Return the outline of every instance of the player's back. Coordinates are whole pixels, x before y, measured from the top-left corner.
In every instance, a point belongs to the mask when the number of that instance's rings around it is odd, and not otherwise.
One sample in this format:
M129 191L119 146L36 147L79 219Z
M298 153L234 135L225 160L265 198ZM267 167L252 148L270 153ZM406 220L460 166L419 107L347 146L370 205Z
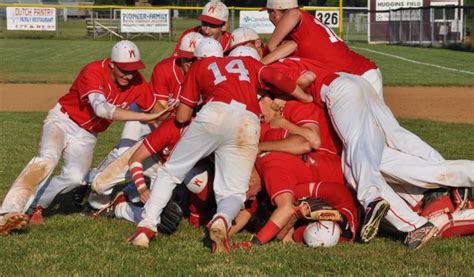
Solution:
M301 20L299 24L289 36L298 44L296 55L307 58L313 59L324 63L336 71L343 71L349 73L360 75L370 69L377 68L375 63L351 50L334 32L334 31L307 12L300 10L301 16Z
M258 114L260 113L257 97L257 90L261 87L259 79L259 71L264 65L250 57L225 57L221 58L211 57L193 63L194 70L193 74L200 73L195 77L199 90L203 97L204 102L217 101L229 103L233 100L246 105L248 110Z

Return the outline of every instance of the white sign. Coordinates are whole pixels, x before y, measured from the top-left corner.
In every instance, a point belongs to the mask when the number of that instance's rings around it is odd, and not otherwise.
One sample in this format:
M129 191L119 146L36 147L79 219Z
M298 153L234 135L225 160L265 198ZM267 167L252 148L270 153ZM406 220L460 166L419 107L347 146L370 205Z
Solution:
M21 30L44 31L56 31L56 8L26 7L7 7L7 30Z
M121 12L121 33L170 33L170 15L169 10L140 10L123 9Z
M423 0L376 0L376 11L384 11L393 10L401 8L418 7L423 7ZM420 20L420 10L407 10L405 11L398 11L387 13L376 13L376 21L380 21L399 20L407 21L414 20Z
M315 17L317 18L323 23L327 26L333 28L338 28L339 26L339 11L316 11L315 13Z
M254 29L258 33L268 34L273 32L275 28L273 24L270 22L268 14L266 11L240 11L239 27L245 27Z

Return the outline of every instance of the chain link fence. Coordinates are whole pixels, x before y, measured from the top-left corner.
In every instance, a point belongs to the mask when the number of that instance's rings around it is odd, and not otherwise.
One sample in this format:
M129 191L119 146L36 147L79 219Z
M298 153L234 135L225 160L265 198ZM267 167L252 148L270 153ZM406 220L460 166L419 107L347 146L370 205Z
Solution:
M462 45L472 50L472 32L474 28L474 7L458 6L460 7L434 6L419 8L407 8L388 11L370 11L365 8L344 8L341 20L343 37L346 42L359 42L405 44L417 44L433 46ZM128 38L176 40L183 31L189 28L200 25L200 21L195 18L201 13L202 7L143 7L143 9L169 9L171 33L124 33L120 28L120 10L129 7L110 6L112 7L91 6L91 2L80 2L71 7L71 3L60 3L66 5L63 9L56 6L56 31L21 31L7 30L6 5L0 7L0 38L44 38L67 39L117 39L121 37ZM240 11L253 9L231 7L228 28L230 32L239 26ZM310 12L314 15L314 8ZM261 35L265 38L270 35ZM336 32L340 31L335 28Z

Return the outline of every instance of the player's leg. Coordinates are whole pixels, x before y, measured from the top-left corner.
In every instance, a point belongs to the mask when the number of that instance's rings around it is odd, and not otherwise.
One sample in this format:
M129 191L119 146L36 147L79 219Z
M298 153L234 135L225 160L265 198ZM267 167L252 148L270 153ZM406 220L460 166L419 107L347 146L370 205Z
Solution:
M378 124L383 131L386 139L386 144L390 147L405 153L420 157L426 160L439 161L445 160L444 159L441 154L436 150L416 135L401 126L400 125L387 105L381 100L377 98L374 98L371 107L372 113Z
M230 245L228 233L232 222L239 212L244 206L248 185L257 154L260 129L260 125L259 120L256 115L248 111L240 104L229 104L229 112L226 117L227 124L223 126L221 134L223 138L220 145L215 152L215 171L214 190L217 206L217 211L209 225L210 236L213 241L213 253L226 252L230 252Z
M329 88L321 90L321 97L326 103L330 117L334 127L344 144L344 159L345 169L344 173L348 181L354 180L356 184L352 184L356 188L358 200L366 207L371 203L380 198L381 188L387 185L379 170L385 141L383 134L372 116L370 108L372 99L378 97L374 94L364 92L367 90L372 90L368 84L360 81L362 78L350 75L343 75L332 82Z
M67 131L67 144L63 152L64 164L60 175L54 177L49 183L49 184L38 190L35 203L42 208L47 208L58 194L67 193L85 182L85 178L92 162L93 153L97 139L95 135L90 133L76 125L69 125Z
M35 195L37 189L47 182L48 179L59 160L66 143L66 135L63 126L69 119L55 107L49 113L43 126L38 157L34 157L23 170L12 185L4 200L0 211L0 215L11 212L24 213L28 208Z
M381 167L382 174L396 183L408 184L424 188L437 188L445 186L454 187L474 187L474 161L464 160L439 160L441 161L426 160L417 156L404 153L393 148L385 147Z
M157 230L156 226L160 221L159 217L170 199L173 191L177 184L182 182L185 176L200 159L209 155L215 150L220 143L221 137L219 135L223 133L222 126L226 124L225 119L228 113L228 109L225 104L211 105L217 102L212 102L205 105L198 114L175 147L167 162L158 170L158 174L152 186L150 197L144 207L143 220L139 223L136 232L128 239L132 244L143 247L148 247L149 241Z
M474 209L466 209L464 210L456 211L452 213L442 213L434 216L430 218L434 225L437 226L440 231L438 236L442 238L456 237L461 236L465 236L474 234Z
M383 79L382 74L379 68L375 68L377 69L372 69L367 71L363 74L360 76L362 77L370 83L376 93L382 100L382 102L384 98L383 95Z

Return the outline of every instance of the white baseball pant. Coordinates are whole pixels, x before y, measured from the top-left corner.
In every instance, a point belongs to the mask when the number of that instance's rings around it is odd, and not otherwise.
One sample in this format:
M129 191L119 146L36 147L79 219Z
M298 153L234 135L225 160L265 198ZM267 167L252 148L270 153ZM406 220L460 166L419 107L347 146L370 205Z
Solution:
M378 96L383 100L383 81L382 74L379 68L375 69L371 69L367 71L363 74L360 76L365 79L371 84L375 91Z
M384 149L386 145L386 138L389 134L394 138L402 139L405 137L410 144L401 143L404 149L423 148L423 150L416 152L429 155L433 152L437 152L415 135L400 127L391 113L382 100L374 91L373 87L363 77L342 73L337 73L341 76L331 82L329 86L324 85L321 91L321 99L325 102L334 127L344 145L343 158L343 169L346 179L356 190L358 199L364 207L378 198L383 198L389 202L391 207L386 217L388 221L401 231L407 232L423 225L427 220L413 212L408 206L394 191L387 183L380 172L380 168ZM382 126L386 123L391 126L388 130L394 133L399 132L395 135L386 133ZM388 118L389 113L393 118ZM385 106L385 110L379 106Z
M167 162L158 170L158 174L149 199L144 207L143 220L137 225L156 231L156 226L160 221L159 216L170 199L173 190L177 184L182 182L187 172L202 158L214 153L215 157L215 171L214 188L217 206L217 211L216 215L223 216L227 222L231 223L243 206L253 165L257 154L260 129L259 119L256 115L246 110L246 105L233 101L229 104L218 102L208 102L200 111L176 146Z
M444 160L438 161L428 160L387 147L384 148L383 155L380 169L386 180L391 183L404 184L411 185L427 189L445 187L474 187L474 161L466 160Z
M89 175L88 179L88 183L92 183L95 177L107 168L110 164L124 153L131 147L133 146L145 136L151 133L152 129L151 129L150 125L141 123L140 121L126 121L124 124L119 142L99 164L96 168L92 169ZM139 112L143 111L134 103L130 106L129 110ZM122 172L117 174L117 176L111 176L110 178L111 180L116 179L121 180L123 177Z
M23 170L12 185L3 202L0 212L2 214L9 212L26 212L35 198L36 193L36 200L43 208L47 208L54 199L58 193L67 193L82 183L92 162L93 151L96 143L97 138L96 134L92 134L80 127L65 114L60 111L61 106L58 103L54 108L50 110L44 122L42 132L38 156L34 157ZM64 164L60 175L53 178L48 182L48 179L63 155Z

